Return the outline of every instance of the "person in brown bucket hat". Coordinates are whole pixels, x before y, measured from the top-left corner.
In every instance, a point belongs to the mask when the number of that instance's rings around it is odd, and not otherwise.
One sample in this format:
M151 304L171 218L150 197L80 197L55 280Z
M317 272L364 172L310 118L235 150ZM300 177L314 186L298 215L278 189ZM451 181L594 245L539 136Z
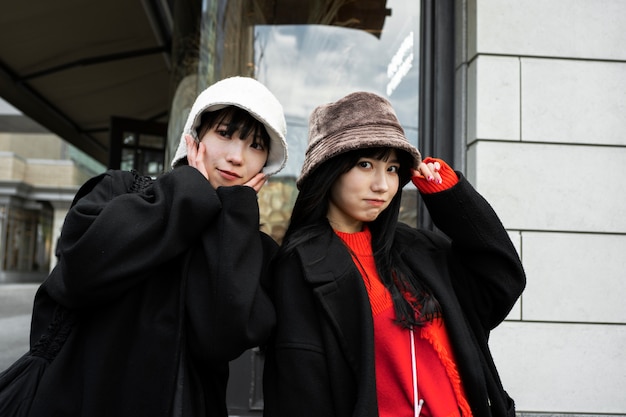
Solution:
M297 181L299 192L283 244L273 264L273 298L278 320L266 352L264 375L264 417L311 416L358 417L371 416L514 416L514 403L503 388L488 347L488 333L506 317L525 287L525 274L518 255L495 212L462 175L441 159L425 158L422 162L418 150L409 143L388 99L369 92L357 92L316 108L309 119L309 141L301 174ZM398 222L402 187L411 181L418 189L438 231L420 230Z
M420 152L408 141L391 105L386 99L375 94L364 92L355 92L336 102L320 106L314 110L310 117L309 128L309 142L300 176L297 181L299 187L309 174L322 163L335 156L353 149L383 147L394 148L405 152L412 158L411 167L416 169L421 161ZM409 182L407 177L404 182Z

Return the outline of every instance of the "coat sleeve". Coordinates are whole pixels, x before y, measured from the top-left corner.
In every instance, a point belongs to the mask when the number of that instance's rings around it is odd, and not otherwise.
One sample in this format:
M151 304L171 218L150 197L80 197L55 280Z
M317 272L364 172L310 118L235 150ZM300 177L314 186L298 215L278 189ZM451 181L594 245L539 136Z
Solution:
M265 343L275 322L274 309L267 290L267 284L269 263L277 248L277 244L268 236L259 231L259 212L256 192L251 188L245 186L219 187L217 191L223 208L217 217L203 233L201 247L193 251L187 274L186 305L188 323L187 330L190 341L189 345L197 359L203 362L233 360L247 349Z
M68 212L57 246L58 261L56 279L46 283L47 290L56 300L69 307L91 306L118 297L130 288L154 275L155 268L185 251L220 210L221 205L215 191L198 171L190 167L180 167L160 177L142 193L128 193L130 172L110 171L101 176L101 180L89 182L90 190L81 190L81 196Z
M465 309L475 312L487 332L503 321L524 289L526 282L525 274L519 257L504 227L491 206L469 183L464 177L459 174L459 183L445 191L422 196L436 226L451 239L450 269L456 294Z

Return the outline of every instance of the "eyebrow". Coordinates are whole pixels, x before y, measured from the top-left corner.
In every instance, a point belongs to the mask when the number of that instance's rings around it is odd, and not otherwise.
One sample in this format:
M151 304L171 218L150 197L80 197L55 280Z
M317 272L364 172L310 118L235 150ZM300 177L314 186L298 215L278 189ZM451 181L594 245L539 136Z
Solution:
M234 125L230 120L228 121L222 120L215 125L214 129L216 130L222 128L228 130L232 135L236 132L243 132L243 124ZM252 134L253 140L252 138L253 143L260 143L265 146L267 146L267 144L264 140L262 133L260 133L258 129L254 129L253 131L249 132L248 137ZM245 140L246 138L239 137L241 140Z
M387 160L383 159L374 158L389 164L399 164L401 163L400 159L396 158L390 159L392 158L387 158Z

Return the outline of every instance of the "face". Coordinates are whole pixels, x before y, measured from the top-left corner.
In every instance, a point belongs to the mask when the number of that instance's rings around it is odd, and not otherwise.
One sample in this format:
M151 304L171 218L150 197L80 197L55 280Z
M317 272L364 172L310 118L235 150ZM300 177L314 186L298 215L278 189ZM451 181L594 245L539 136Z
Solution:
M261 171L267 161L268 150L259 138L254 138L254 129L245 139L239 136L240 130L233 131L232 135L228 135L228 120L224 120L207 131L200 139L206 148L204 162L208 172L209 181L214 188L221 186L243 185Z
M336 230L351 233L361 231L364 223L374 221L389 205L399 189L399 171L400 165L395 151L392 151L386 161L373 158L364 157L360 158L356 165L336 179L330 190L330 199L327 217L332 227Z

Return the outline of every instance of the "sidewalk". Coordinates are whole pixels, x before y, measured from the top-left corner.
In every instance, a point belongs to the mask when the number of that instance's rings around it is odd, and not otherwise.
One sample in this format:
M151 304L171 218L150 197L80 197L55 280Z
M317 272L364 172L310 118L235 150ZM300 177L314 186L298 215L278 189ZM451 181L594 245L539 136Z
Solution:
M35 293L40 284L0 284L0 372L3 371L28 350L29 344L28 343L33 302Z

